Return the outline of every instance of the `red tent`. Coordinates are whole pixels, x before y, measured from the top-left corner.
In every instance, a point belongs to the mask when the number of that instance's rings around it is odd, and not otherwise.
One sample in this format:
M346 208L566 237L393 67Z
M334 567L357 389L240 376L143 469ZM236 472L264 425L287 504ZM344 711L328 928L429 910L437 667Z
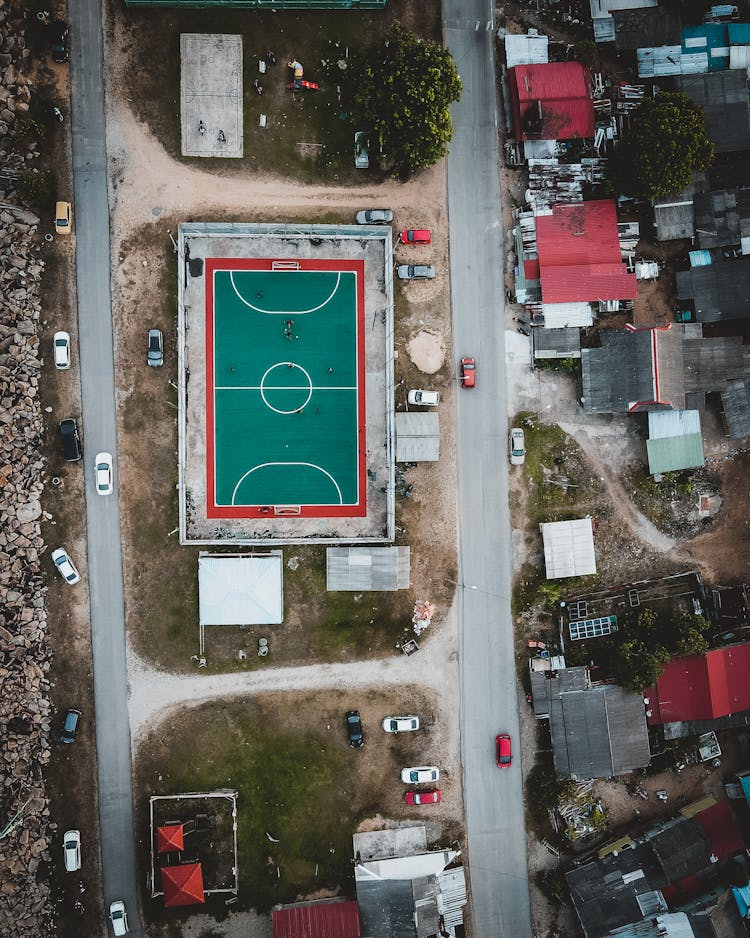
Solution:
M172 851L180 851L184 849L183 824L169 824L157 828L157 847L158 853L162 853Z
M164 895L164 903L166 907L182 906L196 904L205 902L201 863L191 863L182 865L161 868L161 882Z

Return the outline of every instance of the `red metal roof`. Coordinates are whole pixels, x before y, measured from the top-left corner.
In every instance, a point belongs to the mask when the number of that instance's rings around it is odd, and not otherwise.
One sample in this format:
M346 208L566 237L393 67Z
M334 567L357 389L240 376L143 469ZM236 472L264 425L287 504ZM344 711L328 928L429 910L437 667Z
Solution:
M164 825L157 828L157 849L158 853L173 851L180 851L184 849L183 825L181 824Z
M517 65L508 71L512 114L516 139L563 140L594 137L594 114L590 70L578 62ZM532 131L526 117L533 118L535 110L541 110L541 127Z
M728 800L724 799L697 814L695 818L703 829L709 840L711 852L718 860L733 856L744 849L744 842L738 830L735 818Z
M360 927L357 901L348 902L317 902L272 911L273 938L360 938Z
M202 875L202 868L200 863L191 863L172 867L162 867L161 872L161 882L164 895L164 906L169 907L184 906L205 903Z
M637 282L634 274L629 274L621 259L615 204L613 200L599 200L573 204L554 204L550 215L536 216L537 251L539 259L542 299L544 303L554 303L616 299L634 299L637 295Z
M643 693L650 701L649 705L652 715L648 720L649 725L714 719L750 709L750 642L710 651L704 656L691 656L670 659L656 685Z

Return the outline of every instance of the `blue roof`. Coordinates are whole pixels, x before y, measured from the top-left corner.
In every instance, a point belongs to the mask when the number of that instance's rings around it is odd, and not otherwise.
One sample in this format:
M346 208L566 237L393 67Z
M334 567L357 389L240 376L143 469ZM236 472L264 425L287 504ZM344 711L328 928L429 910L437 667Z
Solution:
M739 912L742 918L747 918L750 911L750 883L749 883L743 887L733 887L732 890Z
M740 782L747 801L750 805L750 775L745 776L740 776Z
M750 45L750 24L746 23L732 23L728 25L728 37L730 45Z
M697 26L687 26L682 28L682 48L683 54L695 54L705 52L708 57L708 71L714 71L729 68L729 39L727 23L710 23Z

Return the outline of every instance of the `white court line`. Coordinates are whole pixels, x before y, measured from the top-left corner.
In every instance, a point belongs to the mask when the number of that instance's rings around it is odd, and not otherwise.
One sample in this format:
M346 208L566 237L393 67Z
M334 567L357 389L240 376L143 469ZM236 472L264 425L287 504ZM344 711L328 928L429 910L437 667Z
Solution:
M264 309L249 302L241 295L236 286L234 280L234 273L244 272L242 271L229 270L230 281L235 293L240 301L252 310L262 314L292 316L308 314L319 310L328 304L336 293L339 287L341 280L342 272L338 271L336 283L332 291L326 299L317 306L304 310L292 310L280 311ZM310 273L319 271L303 271Z
M249 475L261 468L279 466L303 466L309 468L315 469L327 476L334 486L338 495L340 505L343 505L343 497L339 485L331 474L319 465L307 462L269 462L257 465L245 473L239 480L234 488L231 503L232 507L235 503L235 497L240 486Z
M312 386L312 391L322 391L331 390L335 391L352 390L356 390L359 388L356 386ZM261 391L261 386L214 386L215 391L224 390L248 390ZM298 391L307 389L299 385L291 386L283 386L267 385L263 387L266 391L287 390L294 390Z

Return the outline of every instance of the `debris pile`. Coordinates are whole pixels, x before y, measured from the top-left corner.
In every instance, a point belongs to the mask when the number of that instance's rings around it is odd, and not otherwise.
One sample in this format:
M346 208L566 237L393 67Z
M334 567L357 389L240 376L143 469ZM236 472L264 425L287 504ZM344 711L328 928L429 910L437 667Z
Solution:
M50 658L47 636L46 590L39 561L45 549L40 530L44 461L41 456L42 422L39 393L41 363L37 328L40 315L39 284L44 265L38 256L37 217L13 204L13 188L21 170L34 157L13 134L14 121L28 110L30 86L21 69L27 55L22 28L16 26L7 7L0 7L0 164L4 169L0 182L0 731L4 743L0 749L0 932L4 937L54 935L46 873L50 858L51 827L42 771L50 756L50 707L48 698Z
M414 632L417 636L430 625L435 612L435 608L433 604L428 601L419 599L415 601L412 619Z

